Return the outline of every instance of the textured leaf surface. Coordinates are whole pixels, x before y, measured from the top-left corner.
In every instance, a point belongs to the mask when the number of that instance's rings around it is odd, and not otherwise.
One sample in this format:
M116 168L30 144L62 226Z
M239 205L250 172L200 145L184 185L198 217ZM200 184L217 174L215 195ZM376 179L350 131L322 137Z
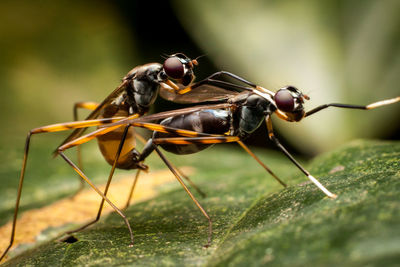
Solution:
M24 266L28 265L61 266L160 265L177 265L224 266L229 263L235 265L279 265L302 266L310 264L351 266L360 265L395 265L399 260L400 245L399 236L400 209L398 194L400 187L400 142L354 141L331 152L318 157L308 165L308 169L325 185L340 196L335 200L328 199L311 184L279 153L273 152L256 151L283 179L292 185L283 190L244 152L231 147L216 147L188 159L189 164L197 168L197 173L192 177L209 196L204 199L198 198L213 219L213 245L206 250L202 247L207 237L207 222L181 188L172 186L153 199L132 206L126 211L135 233L135 244L133 248L128 247L129 239L128 232L121 219L115 214L108 216L94 227L75 235L79 241L71 244L52 241L8 261L5 266Z

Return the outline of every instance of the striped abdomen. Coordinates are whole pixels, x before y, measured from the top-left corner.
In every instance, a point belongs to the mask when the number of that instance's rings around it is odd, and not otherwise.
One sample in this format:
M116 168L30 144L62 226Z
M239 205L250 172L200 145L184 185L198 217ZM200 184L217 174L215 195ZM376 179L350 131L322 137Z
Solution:
M122 127L101 136L97 137L98 145L103 156L106 161L111 165L113 165L117 151L119 147L125 128L123 125ZM120 169L132 169L137 167L136 163L133 159L132 153L136 146L135 132L133 127L130 127L127 135L120 155L117 163L116 167ZM116 112L114 112L113 116L118 117L127 117L128 113L127 108L122 106L118 106ZM104 116L109 117L106 110L100 118Z
M178 116L168 118L162 121L161 125L182 129L195 131L200 133L219 134L223 134L229 131L230 127L230 113L226 110L204 110L200 111ZM184 145L162 144L161 147L170 152L177 154L189 154L198 152L212 145L209 144L192 144ZM178 135L155 132L152 139L174 137L178 137Z

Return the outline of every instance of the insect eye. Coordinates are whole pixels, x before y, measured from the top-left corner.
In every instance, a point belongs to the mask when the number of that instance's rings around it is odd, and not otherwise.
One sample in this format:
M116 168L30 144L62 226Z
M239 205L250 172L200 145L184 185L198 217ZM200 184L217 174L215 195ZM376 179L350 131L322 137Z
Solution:
M292 112L294 109L295 103L294 98L290 92L286 89L279 89L275 94L274 99L277 106L280 110L288 112Z
M183 63L176 57L174 56L167 59L166 59L163 65L165 72L169 77L176 79L182 78L184 74L184 68Z

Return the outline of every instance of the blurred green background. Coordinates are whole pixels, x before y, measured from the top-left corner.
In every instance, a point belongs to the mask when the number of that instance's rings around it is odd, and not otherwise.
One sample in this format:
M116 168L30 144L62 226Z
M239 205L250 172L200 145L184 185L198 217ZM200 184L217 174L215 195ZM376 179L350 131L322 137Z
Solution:
M297 86L311 97L306 109L325 103L335 102L363 104L400 95L400 0L315 1L225 1L115 1L4 1L0 2L0 86L2 94L0 98L2 128L0 142L0 178L3 189L2 205L11 208L21 162L24 140L28 130L43 125L72 120L72 105L78 101L101 101L120 83L120 79L133 67L150 62L161 62L163 53L182 52L193 58L203 54L195 73L201 79L218 70L230 71L272 90L291 84ZM326 110L313 116L298 124L275 121L278 134L294 153L312 155L330 149L347 140L369 137L387 139L399 139L400 104L368 112L352 110ZM35 136L32 146L33 155L28 166L30 175L71 176L71 170L57 158L58 164L66 169L55 173L50 154L66 135L57 133ZM92 153L86 153L86 160L101 174L107 167L96 167L101 158L92 143ZM247 142L260 145L268 143L264 127ZM173 108L172 104L159 99L155 106L155 111ZM45 178L54 183L57 179Z
M363 104L399 95L400 73L400 2L396 0L378 1L311 1L178 1L157 3L141 1L2 1L0 5L1 62L0 83L2 90L1 105L2 137L0 143L4 145L21 146L26 133L29 129L46 124L71 120L72 106L74 102L86 100L100 101L119 84L121 78L133 67L148 62L160 62L162 53L183 52L193 57L205 54L196 70L198 80L220 69L231 71L272 90L291 84L296 86L312 97L307 105L308 109L323 103L336 102ZM277 122L277 131L296 150L311 155L326 150L355 137L398 138L400 106L395 105L370 112L342 110L326 110L305 120L299 124ZM159 101L156 106L157 110L172 108L166 101ZM254 137L266 143L264 131Z

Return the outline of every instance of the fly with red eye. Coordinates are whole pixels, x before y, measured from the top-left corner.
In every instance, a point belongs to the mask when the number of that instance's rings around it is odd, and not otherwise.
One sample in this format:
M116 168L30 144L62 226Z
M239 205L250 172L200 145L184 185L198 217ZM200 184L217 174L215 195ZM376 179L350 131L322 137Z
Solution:
M400 101L400 97L380 101L364 106L335 103L321 105L307 112L304 108L304 101L311 99L294 86L287 86L280 89L275 93L230 72L220 71L176 93L165 97L179 103L217 102L225 103L229 106L221 109L218 104L198 108L194 107L187 110L179 110L147 116L138 119L124 120L110 125L117 125L128 124L132 122L145 122L162 119L160 127L167 127L184 130L197 131L192 121L204 123L202 129L211 129L204 132L196 132L200 135L218 135L220 138L200 137L193 133L188 136L198 138L189 140L185 139L173 140L178 134L174 132L165 132L167 136L160 137L158 132L155 141L150 140L142 153L138 158L139 161L143 160L155 149L154 144L164 144L168 151L179 154L195 153L205 148L204 144L231 142L237 142L243 147L240 142L246 138L260 126L262 121L266 121L269 139L316 185L329 197L333 198L337 197L323 186L305 169L301 166L281 144L274 134L272 124L271 117L274 113L281 119L290 122L297 122L319 111L329 107L333 107L368 110L395 103ZM193 144L202 144L197 147L186 148L182 149L177 146ZM229 78L245 85L229 82L221 78ZM280 183L285 184L281 180L273 175ZM174 117L179 116L179 122ZM231 125L225 130L226 125ZM207 111L202 113L202 109ZM213 114L210 118L209 114Z
M242 142L247 138L265 121L269 138L299 170L327 196L333 199L338 197L326 188L301 165L296 160L280 142L274 133L271 117L275 114L281 119L290 122L297 122L327 107L335 107L367 110L400 102L400 97L380 101L364 106L341 104L334 103L322 105L307 112L304 108L304 102L310 98L293 86L287 86L280 89L275 93L267 89L250 82L232 73L222 71L216 73L201 81L185 89L184 93L169 97L180 103L221 102L217 103L164 112L146 116L136 119L130 119L111 124L108 126L128 125L145 128L154 131L138 158L138 164L155 151L161 158L178 180L182 180L165 156L161 154L160 147L170 152L181 155L195 153L219 143L236 142L248 153L280 183L286 185ZM185 189L208 221L208 241L206 246L211 245L212 229L211 219L205 210L189 191ZM221 78L225 76L239 83L228 82ZM152 123L161 120L157 125Z
M292 121L300 121L304 117L305 113L303 105L305 100L309 100L309 97L305 95L299 90L293 86L289 86L282 88L277 91L274 96L274 100L277 107L280 111L286 112L289 120Z
M67 234L79 231L98 221L105 201L122 217L129 230L131 240L133 244L133 234L125 214L113 204L107 197L107 191L116 168L123 169L138 169L134 185L141 170L147 170L147 166L137 160L139 154L136 149L136 140L147 142L130 127L110 127L97 129L88 134L83 135L88 127L97 127L124 119L138 118L146 114L154 103L158 95L165 95L161 92L166 90L171 94L181 94L180 90L187 90L195 78L193 69L198 63L196 59L193 60L181 53L177 53L168 56L163 64L155 63L150 63L136 67L127 73L119 86L100 103L90 102L79 102L74 105L74 117L75 121L44 126L30 130L26 139L24 155L17 194L9 245L0 257L1 262L13 244L19 207L30 143L33 134L70 130L74 130L55 151L53 155L59 155L79 174L81 185L79 192L85 182L89 184L102 198L96 219L77 229L68 232ZM71 161L63 152L67 149L85 143L93 139L97 139L100 150L105 160L112 166L104 193L99 190L82 171L80 151L78 149L78 165ZM79 121L77 117L78 109L93 110L85 120ZM200 194L205 195L188 178L184 176L188 181Z
M167 59L166 59L163 65L164 70L167 75L175 79L178 79L183 77L184 75L184 66L182 62L176 57L171 57Z
M194 66L198 65L197 59L192 60L182 53L169 55L166 59L167 63L162 64L156 63L150 63L135 67L125 75L121 84L100 103L90 102L79 102L74 105L74 117L75 121L48 125L29 130L26 140L13 217L9 244L0 257L0 261L4 259L14 242L18 213L29 152L31 137L37 134L73 130L71 134L60 144L54 152L55 156L59 155L78 173L82 186L85 182L102 197L96 218L88 223L77 229L67 232L68 235L82 230L98 221L105 201L121 216L129 231L131 243L133 245L133 234L128 219L124 214L106 195L116 168L129 170L134 169L138 170L134 180L130 195L127 202L127 206L141 170L147 170L147 166L137 159L140 154L136 149L136 140L146 142L144 138L137 134L129 124L125 127L117 126L106 126L110 123L137 118L146 114L158 95L168 100L174 101L181 97L183 102L187 101L183 96L195 88L206 86L213 83L212 76L196 84L192 84L195 77L193 71ZM65 155L65 151L73 147L77 147L96 138L100 149L105 160L112 166L108 178L104 192L100 191L82 170L81 157L78 149L78 164L76 164ZM195 203L199 206L198 202L192 195L180 178L182 175L200 195L206 196L189 178L180 174L178 180L191 197ZM78 109L86 109L92 111L85 120L77 121ZM217 95L219 91L216 87L214 99L208 95L207 100L222 100L221 95ZM150 124L146 124L147 128L154 131L160 130L160 128ZM93 131L84 135L85 130L90 127L99 127ZM189 101L199 103L206 99L198 98ZM176 173L180 173L175 167L170 166ZM143 127L143 123L133 126ZM235 89L246 89L240 86ZM159 156L163 157L160 151Z
M163 65L163 71L165 75L172 78L176 80L181 84L187 87L195 78L192 70L194 66L198 65L197 58L192 60L186 57L183 53L178 53L168 57L165 61Z
M341 104L324 104L305 113L303 103L309 98L294 87L290 86L280 89L275 93L229 72L220 71L197 83L192 83L194 76L192 70L197 61L188 59L182 53L170 56L163 65L156 63L147 64L135 68L124 77L123 83L100 104L82 103L76 106L94 110L86 120L50 125L34 129L29 132L26 141L24 156L17 196L10 243L0 258L2 260L13 243L16 223L31 135L39 133L76 129L55 151L102 197L97 219L69 233L75 232L85 228L98 220L105 200L123 219L129 231L132 246L133 242L133 234L126 216L106 196L115 168L134 169L147 169L143 162L149 154L155 150L208 221L208 238L207 247L211 244L212 224L210 217L186 186L180 174L161 152L160 147L177 154L188 154L197 152L218 143L236 142L248 153L268 172L283 185L286 185L243 143L265 120L269 139L325 194L332 199L337 197L327 189L303 167L299 164L274 135L271 118L273 114L286 121L296 122L328 107L363 109L367 110L399 102L400 97L381 101L364 106ZM103 155L112 166L105 191L101 192L82 171L80 167L74 164L63 152L67 149L85 143L97 137ZM144 116L158 93L164 98L179 103L199 103L206 102L208 104ZM135 148L133 127L140 127L153 131L153 136L147 142L141 154ZM92 126L98 126L98 129L86 135L82 135L85 129ZM107 145L112 139L120 141L118 147ZM232 79L243 84L227 82L222 77ZM178 59L168 59L174 56ZM146 94L150 90L150 95ZM111 133L111 137L106 136Z

